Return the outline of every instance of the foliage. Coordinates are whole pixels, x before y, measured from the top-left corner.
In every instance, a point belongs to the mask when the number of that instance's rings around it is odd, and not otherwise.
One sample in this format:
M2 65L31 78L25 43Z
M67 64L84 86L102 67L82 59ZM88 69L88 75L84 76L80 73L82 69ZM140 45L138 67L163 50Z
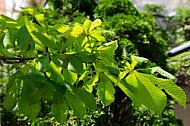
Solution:
M167 57L165 53L167 48L166 42L159 36L158 37L155 33L155 21L154 17L147 13L139 12L135 8L130 1L126 0L120 1L114 0L110 0L113 2L109 2L109 6L107 6L107 4L106 0L101 0L98 6L95 10L95 15L100 15L96 17L100 17L104 19L103 20L104 24L103 25L105 29L108 29L114 32L114 36L113 34L109 35L108 40L114 40L114 39L118 40L119 46L116 55L119 59L120 60L125 59L131 54L133 54L148 58L149 59L154 63L155 63L165 69L167 69L166 66L166 59ZM127 9L124 11L120 11L117 9ZM119 11L114 11L117 10Z
M58 10L61 17L69 16L69 20L72 21L75 17L75 13L85 13L85 16L89 16L91 20L92 18L93 20L93 11L97 5L97 4L96 0L49 0L50 5L52 5L54 9L54 10Z
M174 83L175 78L170 74L158 67L145 69L136 69L137 63L141 63L148 60L147 59L135 56L131 56L131 63L125 61L122 67L118 68L114 59L114 53L118 46L117 41L105 42L105 38L101 35L103 30L98 28L102 22L98 19L93 22L87 20L82 24L76 23L71 26L67 26L60 24L48 25L44 15L33 9L25 9L31 17L28 18L24 16L19 17L16 21L2 15L1 18L1 39L0 56L4 63L12 63L15 65L11 68L17 72L10 76L9 82L6 86L6 97L4 103L5 108L11 111L16 107L19 112L33 119L38 115L41 108L41 100L51 101L51 112L60 123L64 123L68 118L68 116L75 116L79 118L83 118L86 112L97 109L95 97L105 107L109 105L115 100L114 95L116 88L120 88L133 102L134 106L139 107L142 105L155 112L161 114L166 104L166 99L165 92L172 96L180 104L184 106L186 100L184 92L178 87ZM153 75L156 72L170 79L164 79L158 78ZM34 23L29 19L35 19ZM168 85L163 85L164 82Z

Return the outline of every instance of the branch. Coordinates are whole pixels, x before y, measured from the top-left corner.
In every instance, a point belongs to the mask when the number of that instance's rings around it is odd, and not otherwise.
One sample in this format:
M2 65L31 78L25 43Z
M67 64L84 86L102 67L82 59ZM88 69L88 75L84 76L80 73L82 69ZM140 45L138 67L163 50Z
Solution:
M2 60L3 61L10 64L18 63L22 63L26 61L36 59L33 57L8 57L0 56L0 62Z

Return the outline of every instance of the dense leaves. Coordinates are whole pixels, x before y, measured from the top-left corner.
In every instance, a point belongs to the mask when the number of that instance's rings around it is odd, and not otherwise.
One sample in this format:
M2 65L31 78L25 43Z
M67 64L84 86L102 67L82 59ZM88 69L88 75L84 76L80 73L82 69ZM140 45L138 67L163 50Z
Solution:
M163 89L177 101L181 105L185 106L186 97L184 92L179 87L175 86L173 80L170 78L164 80L160 79L160 83L154 83L158 78L152 75L147 77L150 74L144 74L135 69L137 64L147 60L147 59L135 56L131 56L131 63L125 62L125 67L120 68L115 64L114 53L118 46L117 41L106 42L104 37L102 35L103 30L98 27L102 23L100 19L95 20L93 22L87 19L83 24L76 23L70 26L60 25L59 24L52 26L46 24L44 15L32 9L24 10L37 21L33 22L26 17L21 17L17 20L13 20L3 16L0 17L1 26L0 27L2 34L10 30L9 34L4 34L1 36L0 47L0 52L4 62L20 63L19 67L15 66L11 68L17 72L10 76L9 82L6 87L7 88L4 106L10 111L16 108L20 112L32 119L35 119L39 112L41 100L52 101L51 110L55 117L60 123L64 123L67 119L67 115L73 112L74 115L79 118L83 118L87 110L96 110L96 103L95 96L97 96L99 101L101 101L104 107L110 105L115 100L114 95L116 87L119 87L133 102L134 106L138 107L142 105L155 112L161 114L166 104L166 98L165 93L161 90ZM12 46L8 48L5 45L5 40L11 42ZM15 38L13 37L15 33L19 34ZM174 93L175 90L182 92L180 93ZM160 74L163 76L168 77L166 74ZM167 82L167 85L162 84L162 82ZM97 90L93 88L97 86ZM162 72L165 71L160 68ZM22 34L25 37L21 37Z

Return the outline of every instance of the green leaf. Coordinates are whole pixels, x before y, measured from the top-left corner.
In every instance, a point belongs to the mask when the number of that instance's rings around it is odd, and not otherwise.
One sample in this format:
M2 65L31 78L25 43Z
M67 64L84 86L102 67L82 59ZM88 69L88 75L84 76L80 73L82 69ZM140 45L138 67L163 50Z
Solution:
M5 109L6 109L11 112L16 105L17 101L18 94L16 90L15 92L11 91L13 92L8 93L5 98L3 104Z
M90 62L95 62L96 60L96 59L95 55L92 54L86 51L84 51L79 53L78 52L77 56L80 60L81 62L92 63Z
M79 52L81 52L83 50L86 43L85 41L86 35L80 35L76 38L77 40L74 44L74 51L78 53Z
M20 78L20 74L21 73L17 72L9 78L9 81L7 85L6 86L6 94L3 104L5 109L6 109L11 112L14 108L16 106L18 95L20 88L21 83L22 83Z
M59 93L60 96L64 96L66 92L67 89L65 85L61 84L51 81L51 82L49 83L53 85L56 92Z
M110 75L106 74L110 80L120 88L132 101L134 106L138 108L139 106L140 108L141 103L138 99L138 88L136 88L130 84L129 85L126 81L122 81L118 82L116 78Z
M114 96L115 90L113 85L110 81L108 77L104 74L102 74L100 78L100 81L98 85L97 93L99 98L102 102L104 106L104 107L110 105L114 100Z
M130 72L128 71L121 71L119 74L118 79L119 81L123 79L127 74L128 73Z
M17 35L18 34L17 40L18 44L18 46L19 46L21 50L28 50L28 44L31 44L33 40L32 39L26 27L26 25L23 25L18 31Z
M153 71L151 71L152 74L156 72L157 72L163 76L164 76L175 81L176 83L177 79L177 78L171 74L164 70L159 67L155 67L153 68L149 68Z
M53 101L51 106L51 110L52 114L56 117L55 118L59 123L64 124L67 119L68 114L68 110L69 108L66 102L63 98L63 97L58 96L60 95L55 95L53 99Z
M130 73L132 74L129 74L126 78L127 83L132 85L133 86L137 88L138 86L138 81L135 74L134 73Z
M90 24L91 25L89 31L90 32L96 27L100 26L102 23L103 22L99 19L97 19Z
M148 61L148 59L143 57L140 57L132 55L132 58L138 62L139 63L140 63Z
M65 81L64 77L62 73L62 67L60 67L56 65L51 61L48 67L48 71L49 70L51 74L50 73L50 78L56 81L57 82L64 82Z
M106 41L105 37L101 35L102 33L102 31L100 30L93 30L90 34L90 36L95 38L100 42L106 42Z
M79 99L77 95L71 92L67 91L65 95L65 97L69 105L73 109L75 117L76 115L77 117L82 119L84 116L86 112L85 106L84 106L83 102Z
M77 74L67 69L63 69L63 74L66 80L69 84L74 84L76 81L78 77L77 78Z
M76 38L72 36L69 36L65 43L64 43L62 48L65 49L72 45L76 40Z
M30 104L28 99L29 95L32 91L31 85L29 84L24 83L24 85L21 93L21 97L19 101L18 102L19 111L25 115L25 116L29 117L29 118L34 120L38 114L41 108L41 104L42 103L38 102L35 104Z
M51 88L47 86L44 87L35 91L30 94L28 98L29 102L30 105L35 104L39 102L40 102L41 98L43 98L45 94L51 90Z
M181 105L184 107L186 106L186 102L187 98L185 92L172 81L173 80L167 79L158 78L156 77L151 75L147 75L148 78L156 85L158 85L158 87L165 90L167 94L168 94L176 101Z
M49 57L50 56L47 56L43 57L39 60L38 65L38 69L41 70L47 69L47 67L48 67L50 62Z
M84 89L82 88L80 88L77 90L77 94L79 98L83 101L86 106L87 107L92 110L95 110L97 108L96 103L95 97L93 96L94 95L88 92Z
M92 77L89 81L85 82L83 87L89 92L92 93L93 89L93 86L97 83L99 79L99 75L97 73L96 75Z
M54 56L56 55L50 55L51 60L54 64L58 66L62 66L62 61L56 57Z
M135 73L134 73L137 79L138 87L138 98L141 102L144 105L149 109L159 114L161 114L166 105L167 98L166 97L164 93L151 82L151 80L150 80L145 76L143 75L145 74L139 73L135 71Z
M88 19L87 18L83 24L84 29L88 32L89 32L89 31L92 23L93 22Z
M3 42L4 47L8 49L9 48L14 48L15 47L15 43L16 37L15 36L15 32L13 28L9 28L6 32Z
M110 66L106 66L106 67L109 71L111 73L117 75L119 75L120 71L120 69L116 67Z
M101 54L114 55L115 51L117 48L117 41L114 41L106 43L105 44L97 48L98 52Z
M35 14L35 18L41 26L45 27L44 14Z
M156 83L158 86L163 88L166 92L168 94L173 98L174 98L174 100L178 102L178 103L184 107L186 106L186 100L187 98L185 92L179 87L171 80L166 80L158 83Z
M43 34L39 32L32 32L34 36L46 46L50 48L51 49L57 49L56 44L55 42L48 37L48 35Z
M67 66L68 70L79 73L83 70L83 65L81 61L78 57L74 56L73 55L70 59L70 60L68 64L68 68Z

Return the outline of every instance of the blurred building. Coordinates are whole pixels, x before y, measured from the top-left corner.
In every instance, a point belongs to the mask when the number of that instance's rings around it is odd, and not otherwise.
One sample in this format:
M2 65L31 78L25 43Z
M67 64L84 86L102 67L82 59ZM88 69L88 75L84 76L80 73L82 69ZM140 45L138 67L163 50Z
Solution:
M160 4L164 5L166 9L166 13L169 15L171 13L178 7L184 7L188 5L189 5L190 2L187 0L131 0L139 10L142 10L144 5L149 4Z
M0 0L0 14L6 14L6 7L5 0Z

